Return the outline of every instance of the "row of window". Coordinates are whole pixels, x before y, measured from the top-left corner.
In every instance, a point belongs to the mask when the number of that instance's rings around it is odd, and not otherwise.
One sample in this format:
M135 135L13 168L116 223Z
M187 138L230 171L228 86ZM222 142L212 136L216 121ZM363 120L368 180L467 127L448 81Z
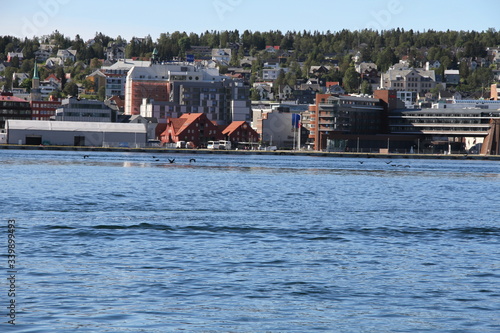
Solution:
M109 117L110 115L106 113L98 113L82 112L84 113L76 112L67 112L63 115L66 117L100 117L104 118L105 117Z
M408 132L413 132L430 131L441 132L445 131L450 132L487 132L489 129L489 127L478 127L480 128L474 127L423 127L401 126L391 126L392 132L397 132L401 131Z
M4 109L0 109L0 114L3 114L8 115L6 114L14 115L12 114L21 115L31 115L31 110L22 110Z
M193 130L188 129L187 132L189 134L193 134L197 132L198 131L193 129ZM217 133L216 130L209 130L208 132L208 136L209 135L215 134L214 135Z
M18 102L4 101L0 101L0 108L15 107L19 108L20 107L28 107L29 105L29 103L27 102Z
M45 115L54 115L55 113L55 111L41 110L33 110L32 114L35 115L40 115L38 114Z
M70 105L66 107L68 108L75 109L104 109L108 108L104 105L100 104L94 104L80 103L78 104L68 104Z

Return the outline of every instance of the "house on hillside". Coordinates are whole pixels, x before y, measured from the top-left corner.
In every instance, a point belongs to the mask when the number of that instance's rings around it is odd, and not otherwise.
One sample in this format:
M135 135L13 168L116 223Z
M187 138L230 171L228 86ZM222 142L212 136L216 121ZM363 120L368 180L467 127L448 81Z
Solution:
M58 66L63 66L64 64L63 60L60 58L54 57L52 57L46 60L45 67L52 69Z
M23 52L19 50L19 51L12 52L8 52L7 55L7 62L11 63L10 62L14 59L13 58L17 57L20 60L18 61L22 61L24 57Z
M232 50L230 49L213 49L212 52L212 60L220 64L228 66L231 60Z
M69 59L71 62L75 62L76 60L77 50L74 50L70 48L68 49L58 50L57 55L57 57L61 59L64 62Z
M265 50L266 52L275 54L279 52L280 48L280 46L266 46Z
M459 70L445 70L444 73L445 80L448 85L458 85L460 82L460 74Z
M107 47L105 53L106 51L106 60L107 60L113 63L121 59L125 59L125 45L113 43Z
M339 82L327 82L327 88L326 93L333 94L341 95L345 94L345 90L342 87Z
M311 66L310 69L309 73L310 77L319 77L326 74L330 73L331 69L332 71L332 66L326 66L320 65L322 66Z

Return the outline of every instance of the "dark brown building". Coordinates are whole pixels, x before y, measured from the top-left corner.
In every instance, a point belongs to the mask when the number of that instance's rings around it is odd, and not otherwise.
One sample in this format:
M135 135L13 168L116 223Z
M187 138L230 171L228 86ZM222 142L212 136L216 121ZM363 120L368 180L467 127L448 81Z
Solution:
M14 96L10 93L2 92L0 95L0 128L4 130L5 126L6 120L10 119L21 120L32 120L32 113L31 108L29 102L23 99Z

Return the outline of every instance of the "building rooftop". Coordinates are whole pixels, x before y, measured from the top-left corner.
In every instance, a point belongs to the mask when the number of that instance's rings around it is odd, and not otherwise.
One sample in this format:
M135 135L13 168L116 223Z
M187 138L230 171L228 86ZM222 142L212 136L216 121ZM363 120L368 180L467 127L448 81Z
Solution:
M85 132L104 132L137 133L146 133L146 128L144 124L136 123L118 123L96 122L82 122L60 121L47 121L25 120L7 120L7 128L21 130L27 129L32 130L51 130L62 131Z
M27 101L21 98L20 98L13 96L0 96L0 101L6 101L17 102L21 102L28 103Z

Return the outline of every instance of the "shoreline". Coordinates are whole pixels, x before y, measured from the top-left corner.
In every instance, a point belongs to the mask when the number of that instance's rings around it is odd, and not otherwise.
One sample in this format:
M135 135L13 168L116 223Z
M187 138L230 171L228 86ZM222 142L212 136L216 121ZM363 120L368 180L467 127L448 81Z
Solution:
M153 147L149 148L110 147L88 147L66 146L38 146L1 144L0 149L11 150L38 150L61 151L78 151L87 152L91 151L102 152L127 152L136 153L177 154L183 153L188 154L221 154L244 155L273 155L304 156L350 158L364 158L419 159L434 159L457 160L485 160L500 161L500 155L452 154L415 154L393 153L373 153L351 152L330 152L278 150L276 151L250 150L219 150L197 149L170 149Z

